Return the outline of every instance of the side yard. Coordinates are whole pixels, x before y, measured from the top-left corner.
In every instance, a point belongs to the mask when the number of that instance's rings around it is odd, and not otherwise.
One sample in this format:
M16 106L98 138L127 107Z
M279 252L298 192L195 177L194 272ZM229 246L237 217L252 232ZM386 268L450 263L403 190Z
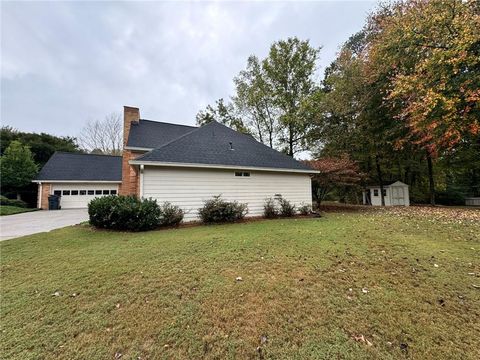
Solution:
M480 227L476 212L439 216L429 213L414 215L404 210L351 212L346 209L337 209L318 219L279 219L218 226L206 226L136 233L120 233L95 230L87 226L75 226L0 243L2 288L1 325L1 349L5 359L83 359L87 358L134 359L170 358L345 359L425 359L480 359Z
M38 209L21 207L5 205L0 205L0 216L3 216L17 214L27 212L35 211Z

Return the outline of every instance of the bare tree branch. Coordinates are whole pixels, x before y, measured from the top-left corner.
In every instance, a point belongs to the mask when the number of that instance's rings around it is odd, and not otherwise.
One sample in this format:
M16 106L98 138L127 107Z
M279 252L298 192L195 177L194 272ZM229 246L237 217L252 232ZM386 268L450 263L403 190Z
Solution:
M122 153L123 129L121 115L118 113L111 113L102 120L94 120L88 121L78 137L78 141L81 148L88 152L93 153L115 155L119 155Z

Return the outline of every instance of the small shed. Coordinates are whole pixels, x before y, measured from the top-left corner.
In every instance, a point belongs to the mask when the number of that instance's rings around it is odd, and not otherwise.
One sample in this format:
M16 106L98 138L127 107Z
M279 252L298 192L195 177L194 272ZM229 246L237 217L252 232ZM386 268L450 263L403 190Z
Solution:
M401 181L396 181L396 182L389 184L384 185L383 187L385 206L410 206L409 195L409 186ZM381 206L380 185L367 187L363 192L363 205Z

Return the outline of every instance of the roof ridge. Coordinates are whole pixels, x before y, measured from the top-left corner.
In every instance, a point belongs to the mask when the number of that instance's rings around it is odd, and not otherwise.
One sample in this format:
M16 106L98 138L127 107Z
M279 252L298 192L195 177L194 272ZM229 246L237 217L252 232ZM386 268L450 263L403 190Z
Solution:
M179 124L166 122L162 121L159 121L147 119L139 119L139 121L145 121L157 123L162 124L172 125L177 126L189 127L194 128L198 128L200 127L189 125Z
M137 158L135 159L137 160L141 159L148 154L149 154L154 151L165 148L167 146L191 134L202 129L210 124L215 123L217 123L215 120L204 125L199 127L195 127L192 131L186 133L168 142L157 148L153 149L149 151Z
M86 156L84 155L92 156L113 157L117 157L121 158L123 156L121 155L102 154L84 153L73 152L63 151L55 151L53 155L58 153L65 154L75 155L79 155Z

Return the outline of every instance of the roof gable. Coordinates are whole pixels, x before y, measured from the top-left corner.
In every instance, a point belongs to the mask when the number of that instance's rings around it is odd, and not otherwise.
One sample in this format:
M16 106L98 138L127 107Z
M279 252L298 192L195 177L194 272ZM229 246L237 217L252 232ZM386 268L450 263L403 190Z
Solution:
M41 170L35 179L38 181L45 181L49 180L54 181L115 181L121 182L122 178L122 157L118 156L72 153L64 152L55 152Z
M279 152L257 141L251 136L237 132L217 122L213 121L178 138L137 158L138 161L197 164L268 168L309 171L309 167L287 155Z
M130 129L129 136L127 142L127 147L133 147L151 149L158 148L175 139L187 133L197 129L197 127L153 121L141 119L136 123L132 123Z

